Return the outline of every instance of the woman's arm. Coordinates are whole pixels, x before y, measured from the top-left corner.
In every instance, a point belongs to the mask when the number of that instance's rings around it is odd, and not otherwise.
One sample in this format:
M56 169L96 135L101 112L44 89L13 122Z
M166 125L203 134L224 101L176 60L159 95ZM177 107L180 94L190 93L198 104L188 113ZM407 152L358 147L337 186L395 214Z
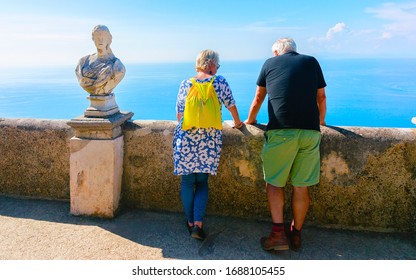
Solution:
M230 112L232 116L234 123L234 128L236 128L238 129L242 127L244 123L241 120L239 116L239 114L236 105L230 106L232 107L227 108Z
M181 117L182 119L183 114L184 113L177 113L177 121L180 122Z

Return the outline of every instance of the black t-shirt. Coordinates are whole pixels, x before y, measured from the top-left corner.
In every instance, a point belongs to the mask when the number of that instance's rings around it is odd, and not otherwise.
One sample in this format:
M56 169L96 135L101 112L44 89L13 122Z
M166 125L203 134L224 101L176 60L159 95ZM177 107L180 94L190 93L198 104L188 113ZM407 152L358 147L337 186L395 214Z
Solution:
M317 90L326 86L321 68L317 60L313 56L302 55L295 52L289 52L282 55L276 56L269 59L264 63L257 81L257 86L266 87L268 98L268 109L269 121L267 126L267 130L286 128L308 129L320 131L320 123L319 112L317 104Z

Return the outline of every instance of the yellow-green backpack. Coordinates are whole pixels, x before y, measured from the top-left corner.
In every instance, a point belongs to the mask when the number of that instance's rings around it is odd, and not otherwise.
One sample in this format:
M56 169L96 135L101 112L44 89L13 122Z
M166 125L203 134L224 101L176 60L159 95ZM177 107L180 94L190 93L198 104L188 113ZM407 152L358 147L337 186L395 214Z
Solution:
M210 82L199 83L193 78L190 79L192 85L187 95L186 100L183 119L182 128L184 130L188 130L192 128L211 128L222 129L222 123L220 107L221 106L216 92L213 86L213 81L215 80L215 76L213 76Z

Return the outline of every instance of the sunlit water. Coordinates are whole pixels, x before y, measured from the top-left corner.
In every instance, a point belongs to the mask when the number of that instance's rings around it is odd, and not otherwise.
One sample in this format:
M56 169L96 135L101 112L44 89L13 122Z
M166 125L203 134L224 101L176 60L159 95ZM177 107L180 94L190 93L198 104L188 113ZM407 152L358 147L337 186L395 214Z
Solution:
M416 59L385 59L381 60L371 59L319 59L327 84L327 124L339 126L396 127L415 127L411 120L416 116ZM27 118L70 119L81 115L89 105L87 94L78 84L73 67L29 69L0 69L0 118ZM175 103L180 81L194 75L194 63L190 63L125 65L127 70L125 77L115 90L117 102L122 111L134 111L134 119L175 120ZM241 118L245 119L255 93L257 76L264 61L252 61L230 62L222 61L219 73L227 79L233 92ZM259 122L267 123L267 104L265 101L258 117ZM223 108L223 120L231 119L229 112Z

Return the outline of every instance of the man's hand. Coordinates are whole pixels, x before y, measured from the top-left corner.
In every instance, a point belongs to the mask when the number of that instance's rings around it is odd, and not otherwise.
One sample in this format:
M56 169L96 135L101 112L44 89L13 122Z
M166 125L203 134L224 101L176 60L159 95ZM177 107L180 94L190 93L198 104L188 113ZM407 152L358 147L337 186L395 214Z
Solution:
M251 124L249 125L256 124L257 124L257 120L256 119L253 121L249 121L248 119L243 122L246 124Z

